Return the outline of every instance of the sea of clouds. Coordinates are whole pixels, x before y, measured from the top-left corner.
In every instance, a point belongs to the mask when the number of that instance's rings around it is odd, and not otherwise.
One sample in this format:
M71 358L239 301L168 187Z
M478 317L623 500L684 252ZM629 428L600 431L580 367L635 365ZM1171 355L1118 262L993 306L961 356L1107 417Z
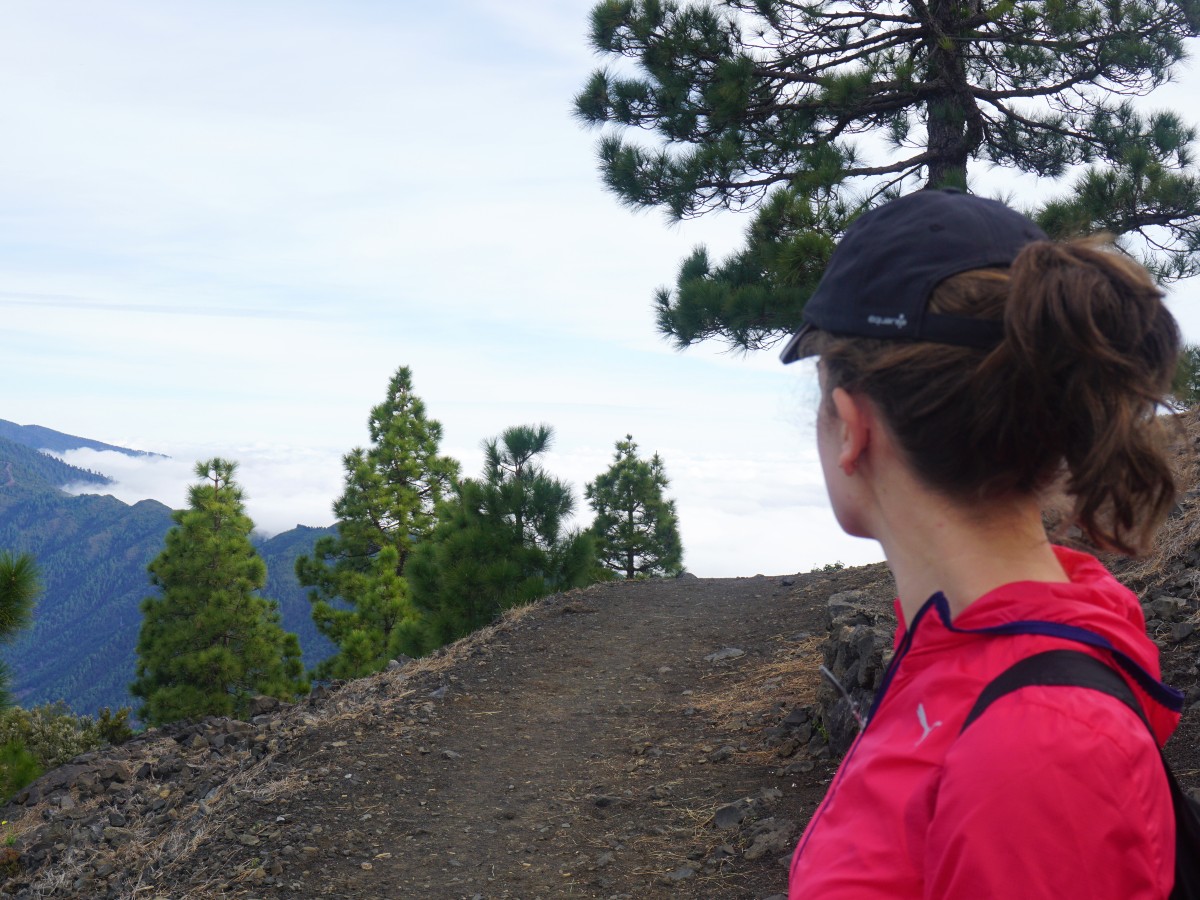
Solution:
M815 460L798 460L793 452L760 452L750 457L723 452L704 452L680 447L660 449L672 482L668 494L676 499L685 547L685 566L702 577L728 577L792 573L836 561L852 564L879 560L877 544L845 538L833 519ZM315 447L288 447L258 444L222 449L202 446L162 448L169 455L132 457L118 452L81 449L55 455L72 465L101 472L114 480L109 485L77 484L64 486L70 494L104 493L130 504L150 498L177 509L186 505L188 486L196 481L195 463L218 455L238 462L237 481L246 494L246 508L259 533L270 536L300 525L323 526L333 524L332 504L343 488L342 451ZM592 516L583 496L583 486L611 463L612 447L571 447L549 453L545 468L571 484L576 496L575 526L586 527ZM478 447L446 448L463 463L464 474L475 475L482 461Z

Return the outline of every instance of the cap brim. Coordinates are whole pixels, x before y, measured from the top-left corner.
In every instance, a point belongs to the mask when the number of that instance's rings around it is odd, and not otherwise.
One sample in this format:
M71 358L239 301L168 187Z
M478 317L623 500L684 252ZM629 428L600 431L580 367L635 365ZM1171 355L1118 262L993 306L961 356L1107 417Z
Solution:
M814 355L812 351L807 348L808 338L818 329L811 323L806 323L789 341L782 352L780 356L782 364L789 364L798 360Z

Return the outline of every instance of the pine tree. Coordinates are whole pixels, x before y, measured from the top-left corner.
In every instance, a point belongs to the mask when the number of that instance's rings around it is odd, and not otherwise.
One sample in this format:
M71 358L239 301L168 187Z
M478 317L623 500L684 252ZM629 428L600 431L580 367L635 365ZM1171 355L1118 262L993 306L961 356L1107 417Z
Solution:
M1170 391L1172 405L1179 410L1190 408L1200 402L1200 345L1190 344L1182 348Z
M0 556L0 644L10 643L20 631L28 627L31 622L35 601L41 590L38 569L32 556L26 555L15 556L8 552L2 552ZM0 659L0 708L5 708L12 705L11 687L11 673L6 663Z
M436 520L436 508L459 472L458 462L438 453L443 430L437 421L427 418L424 403L414 394L410 368L400 367L390 381L385 401L371 409L368 423L370 447L354 449L344 457L345 478L343 493L333 506L338 534L318 540L312 556L298 558L295 571L301 584L314 588L310 593L316 627L339 647L339 652L316 668L320 678L353 678L379 671L409 643L407 636L417 627L417 612L412 605L404 569L415 546L430 535Z
M138 716L151 725L208 715L245 715L250 699L261 693L290 701L307 690L297 637L281 629L277 604L257 594L266 581L266 567L249 540L254 525L244 511L244 493L234 480L237 464L218 458L198 463L194 472L202 481L189 489L189 508L173 513L175 525L166 535L163 551L149 564L150 580L161 592L142 602L143 621L137 645L136 679L129 690L144 701Z
M629 434L625 439L617 442L613 465L585 487L585 496L596 515L591 531L595 538L598 558L603 567L627 578L676 575L682 570L682 547L674 501L665 498L663 492L670 485L661 459L657 453L648 461L638 457L636 444Z
M422 633L412 635L408 652L426 652L493 622L502 610L550 593L580 586L592 580L595 567L594 547L588 534L565 529L575 503L570 486L547 473L537 461L551 446L554 434L548 425L514 427L484 444L485 464L480 479L463 479L442 509L442 518L428 541L416 548L409 568L414 600L424 616Z
M1032 212L1054 238L1104 230L1114 233L1164 281L1200 272L1200 189L1191 164L1195 131L1172 112L1144 112L1130 100L1171 79L1200 23L1197 0L1023 0L842 0L724 0L716 3L667 0L602 0L592 9L590 42L596 51L627 66L596 71L576 99L576 113L586 124L618 126L598 142L604 184L627 206L662 208L675 220L717 209L756 209L744 249L716 265L700 247L681 265L674 291L660 290L655 300L660 331L680 346L715 337L741 349L766 347L798 326L801 311L843 229L861 211L899 193L923 187L969 187L968 166L975 163L1069 181ZM656 133L660 148L643 138Z

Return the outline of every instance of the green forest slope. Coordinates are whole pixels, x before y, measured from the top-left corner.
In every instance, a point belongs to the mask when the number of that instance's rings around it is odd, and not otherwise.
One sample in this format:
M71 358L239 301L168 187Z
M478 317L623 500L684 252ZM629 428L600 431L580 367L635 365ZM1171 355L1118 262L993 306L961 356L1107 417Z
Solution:
M45 589L35 609L33 626L2 652L14 672L14 694L24 707L63 699L75 712L93 714L98 708L132 705L127 688L133 677L141 601L151 590L145 567L162 548L165 532L172 526L169 507L149 499L131 505L101 494L68 495L58 488L65 483L93 482L100 491L109 479L68 465L28 447L0 437L0 550L33 554L38 564ZM305 593L293 576L295 556L310 552L314 541L328 530L300 527L257 543L269 570L266 595L280 603L284 627L299 636L307 667L331 655L333 647L313 626Z
M0 419L0 438L37 450L47 450L59 453L76 449L90 449L100 451L114 451L130 456L162 456L158 454L135 450L60 432L37 425L22 425L6 420Z

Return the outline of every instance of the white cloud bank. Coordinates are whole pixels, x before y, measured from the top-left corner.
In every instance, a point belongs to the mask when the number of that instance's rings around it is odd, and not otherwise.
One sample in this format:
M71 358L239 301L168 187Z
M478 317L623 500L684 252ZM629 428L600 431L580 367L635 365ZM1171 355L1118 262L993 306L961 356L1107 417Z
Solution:
M750 457L660 448L672 483L668 494L677 500L687 569L707 578L800 572L835 560L854 565L881 559L877 544L845 538L833 520L816 467L777 451ZM322 526L332 524L331 504L343 488L340 452L266 445L169 447L170 457L132 457L113 451L75 450L59 455L66 463L106 474L115 480L111 485L78 484L65 487L71 494L105 493L130 504L153 498L175 509L186 505L187 487L195 481L194 463L218 454L239 463L237 479L247 495L246 509L261 533L272 535L299 525ZM586 527L592 515L583 498L583 485L610 464L611 448L572 448L549 453L545 466L554 474L573 484L577 502L576 526ZM482 456L476 448L460 452L446 449L462 462L465 475L479 470Z
M227 449L197 447L169 457L131 457L114 451L74 450L58 455L68 464L101 472L115 481L110 485L80 484L68 485L63 488L73 494L108 494L128 504L152 498L176 509L186 507L188 487L197 480L194 471L196 462L220 455L238 462L237 481L246 493L246 508L258 531L270 536L299 525L322 526L332 524L331 502L341 488L340 458L336 455L301 449L264 446L244 446Z

